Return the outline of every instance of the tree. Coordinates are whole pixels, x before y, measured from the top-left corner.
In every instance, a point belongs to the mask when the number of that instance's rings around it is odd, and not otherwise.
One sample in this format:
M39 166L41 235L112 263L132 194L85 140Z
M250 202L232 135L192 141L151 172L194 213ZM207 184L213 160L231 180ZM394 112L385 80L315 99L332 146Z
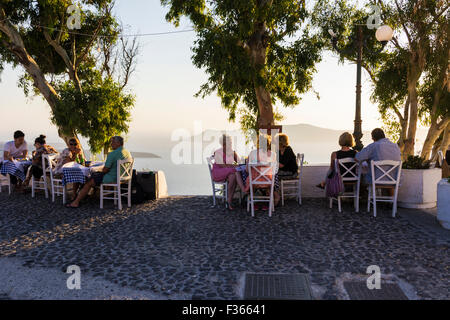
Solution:
M390 25L396 31L387 52L374 55L376 51L374 31L365 28L366 33L373 33L367 42L368 48L363 66L370 75L374 88L372 99L379 104L379 110L386 125L397 138L404 159L414 154L417 128L420 118L430 125L429 133L422 152L423 157L428 158L431 148L448 123L449 107L448 96L444 89L448 84L448 41L449 27L447 14L449 6L448 2L437 0L396 0L392 1L368 0L366 8L359 9L355 3L344 0L329 1L319 0L316 9L316 24L322 28L324 34L330 29L337 29L341 37L338 42L348 47L352 45L343 37L353 32L352 24L365 23L370 14L367 9L370 4L380 6L383 23ZM354 59L352 54L340 54L341 58Z
M30 91L30 87L34 87L34 93L42 95L49 105L53 115L58 114L61 103L61 95L70 88L69 93L73 93L72 89L76 90L78 95L82 95L86 88L93 91L92 84L93 78L98 76L100 71L106 72L105 66L110 66L110 62L106 58L106 54L111 52L117 42L121 28L111 12L114 4L114 0L87 0L79 1L81 16L81 30L68 30L67 23L70 17L66 10L73 2L68 0L0 0L0 71L4 63L9 63L15 66L22 66L25 72L20 81L26 94ZM59 121L60 117L54 117L60 137L66 141L80 133L82 128L75 126L66 127L67 121ZM136 47L124 46L133 57L124 63L125 69L121 89L125 87L135 63ZM95 48L100 46L111 49L104 52L103 64L99 63ZM105 75L103 80L95 83L109 84ZM113 79L111 72L108 77ZM94 104L87 104L94 108Z
M197 39L194 45L192 61L196 67L205 69L209 77L196 96L205 96L216 92L221 99L222 105L229 113L229 120L235 121L237 112L241 114L241 126L245 129L261 126L273 125L278 116L274 110L273 106L277 100L286 106L296 106L300 101L300 95L311 88L316 63L321 60L321 52L322 44L319 37L312 35L305 23L308 16L304 1L298 0L222 0L218 1L196 0L191 1L175 0L161 0L161 3L169 8L166 19L178 26L182 16L189 18L197 32ZM240 107L240 103L244 103L244 107Z
M134 97L130 94L125 94L119 84L110 78L103 79L99 76L96 82L84 86L83 94L70 82L66 82L60 90L61 94L52 116L52 121L60 126L77 132L84 136L89 138L88 142L92 153L96 154L102 151L107 154L109 147L109 139L113 136L128 131L128 123L130 120L130 110L134 103Z

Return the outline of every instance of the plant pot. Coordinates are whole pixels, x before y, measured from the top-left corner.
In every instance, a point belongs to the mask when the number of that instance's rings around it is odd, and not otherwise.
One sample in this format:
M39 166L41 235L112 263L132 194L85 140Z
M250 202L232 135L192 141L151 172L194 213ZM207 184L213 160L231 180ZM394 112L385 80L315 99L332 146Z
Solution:
M438 220L444 228L450 230L450 184L447 179L443 179L438 183L437 190L437 218Z
M436 207L437 201L437 185L442 178L442 170L439 168L435 168L431 169L402 169L398 198L398 206L404 208L413 208L415 209L432 208Z

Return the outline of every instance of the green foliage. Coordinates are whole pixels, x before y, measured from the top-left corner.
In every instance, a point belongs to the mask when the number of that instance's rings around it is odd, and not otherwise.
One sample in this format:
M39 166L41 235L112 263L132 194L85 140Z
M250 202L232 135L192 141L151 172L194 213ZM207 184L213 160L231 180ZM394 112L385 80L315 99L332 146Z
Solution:
M443 85L442 71L447 69L449 57L449 32L448 7L447 14L441 14L448 5L448 1L432 0L423 1L415 0L369 0L359 7L357 0L317 0L312 21L321 31L324 38L328 37L329 41L328 49L335 51L331 45L331 38L328 34L328 30L332 30L337 34L338 40L337 44L342 50L338 53L342 62L345 58L355 62L357 53L354 44L356 24L366 24L368 18L371 13L369 5L378 5L381 9L382 24L388 24L394 31L394 39L383 52L379 52L380 46L375 36L375 30L371 30L364 26L363 31L366 40L363 52L363 66L370 74L373 86L371 100L378 104L378 108L386 128L392 137L399 138L401 127L398 114L404 115L404 108L408 95L407 79L408 73L412 68L423 68L419 64L417 54L419 48L425 57L425 64L417 85L419 105L419 115L424 125L429 125L432 117L438 118L448 116L450 112L450 99L448 90ZM438 110L432 114L432 107L434 103L436 88L441 88L442 93L437 102Z
M57 94L56 103L52 111L52 121L66 135L77 133L88 139L92 154L107 150L109 138L127 131L130 118L130 110L134 103L134 96L124 91L125 83L112 79L121 78L115 74L104 75L104 63L96 49L100 45L104 48L116 45L121 29L118 22L111 12L115 0L82 0L78 1L64 0L0 0L0 9L4 11L11 23L15 25L24 43L26 49L36 62ZM6 45L9 41L8 37L0 31L0 73L5 62L17 67L18 61ZM72 4L77 4L81 12L81 29L70 31L67 27L68 15L65 10ZM25 95L40 93L34 85L34 79L26 72L19 78L18 86L23 88ZM81 90L70 76L69 69L61 55L63 50L76 72ZM57 50L50 43L56 44L61 50ZM101 37L87 36L94 34Z
M278 102L282 105L290 107L298 105L301 99L300 95L311 89L313 75L316 71L315 64L321 60L322 41L320 37L313 34L306 23L309 14L306 9L304 1L298 0L257 1L227 0L216 1L198 0L186 1L182 0L161 0L161 3L169 8L166 19L178 26L182 16L189 18L197 32L197 39L194 44L192 60L195 66L206 71L209 77L196 96L201 98L216 92L221 99L222 105L228 112L230 121L234 121L239 114L242 130L247 131L257 127L260 112L255 92L255 86L262 86L270 93L273 104ZM258 40L262 41L266 58L263 63L255 63L254 57L249 52L251 46ZM257 33L263 28L263 34Z
M403 162L402 168L405 169L429 169L430 167L430 160L425 160L419 156L409 156L405 162Z
M72 130L88 138L88 142L92 153L98 153L109 148L109 140L112 136L127 132L130 119L130 112L135 100L132 95L124 93L119 85L110 79L92 83L90 86L86 85L82 94L69 82L64 83L59 89L61 98L57 105L52 117L52 121L70 132Z

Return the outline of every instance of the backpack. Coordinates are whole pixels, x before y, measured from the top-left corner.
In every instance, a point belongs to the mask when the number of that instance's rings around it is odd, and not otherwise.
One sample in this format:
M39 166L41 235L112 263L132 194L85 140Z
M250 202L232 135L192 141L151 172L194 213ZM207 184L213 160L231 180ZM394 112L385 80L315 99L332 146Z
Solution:
M146 195L143 189L139 184L137 181L137 177L136 170L133 170L131 188L131 200L132 204L139 204L143 203L146 199Z

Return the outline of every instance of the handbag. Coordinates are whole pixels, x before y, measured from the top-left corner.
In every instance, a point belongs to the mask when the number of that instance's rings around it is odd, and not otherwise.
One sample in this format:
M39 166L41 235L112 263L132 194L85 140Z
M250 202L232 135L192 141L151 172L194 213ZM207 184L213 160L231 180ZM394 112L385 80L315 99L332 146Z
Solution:
M326 188L326 196L329 197L336 197L340 195L344 192L344 184L338 166L338 161L336 158L334 168L333 168L331 173L327 176L325 190Z

